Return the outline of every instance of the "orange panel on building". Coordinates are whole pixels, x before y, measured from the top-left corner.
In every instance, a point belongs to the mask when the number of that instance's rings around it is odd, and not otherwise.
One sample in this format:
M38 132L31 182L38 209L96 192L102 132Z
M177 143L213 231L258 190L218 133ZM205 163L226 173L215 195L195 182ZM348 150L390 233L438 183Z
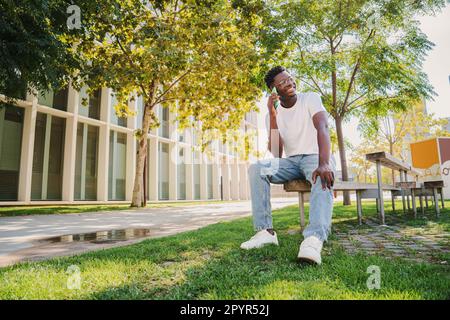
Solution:
M429 140L413 143L412 142L411 147L412 163L413 167L421 169L427 169L432 166L439 163L439 158L438 147L436 139L431 139L433 140Z

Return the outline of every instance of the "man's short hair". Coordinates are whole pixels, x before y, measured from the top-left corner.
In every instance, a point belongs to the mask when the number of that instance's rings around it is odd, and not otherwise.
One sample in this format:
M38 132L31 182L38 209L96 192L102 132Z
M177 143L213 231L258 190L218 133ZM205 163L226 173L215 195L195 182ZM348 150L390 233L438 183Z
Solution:
M266 73L264 80L268 88L270 89L274 81L274 79L278 74L283 72L287 70L283 67L281 66L277 66L272 68Z

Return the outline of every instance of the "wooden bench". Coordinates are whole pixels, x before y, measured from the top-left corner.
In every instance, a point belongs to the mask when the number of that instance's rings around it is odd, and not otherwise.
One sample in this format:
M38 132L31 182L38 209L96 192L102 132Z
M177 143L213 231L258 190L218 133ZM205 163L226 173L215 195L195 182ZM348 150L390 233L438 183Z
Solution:
M430 196L433 200L436 215L439 216L440 212L438 197L438 193L440 193L441 203L443 209L444 205L443 190L444 184L443 180L439 180L435 181L426 181L422 183L414 189L415 196L419 196L420 201L420 205L422 214L424 214L424 210L422 197L425 197L426 202L426 206L428 209L428 202L427 197ZM417 213L414 212L416 217ZM415 202L415 200L412 201Z
M439 208L437 194L440 190L441 196L442 207L444 207L443 194L442 196L443 180L424 182L422 183L418 182L421 172L415 169L408 163L394 157L386 152L376 152L372 153L366 154L366 160L377 163L377 177L378 183L381 179L381 165L400 172L400 182L395 183L396 188L397 186L401 190L392 190L391 193L393 210L395 211L395 196L401 196L402 198L403 212L406 213L406 203L409 211L410 209L410 198L411 196L412 208L415 217L417 217L417 213L415 197L419 196L422 213L424 212L422 196L425 196L426 202L428 208L428 202L427 197L431 195L434 200L434 203L436 215L439 215ZM383 199L381 199L380 208L382 217L384 222L384 216ZM416 181L408 181L408 173L413 176L414 176Z
M393 210L395 211L395 195L400 194L402 198L403 210L406 211L405 198L406 195L409 207L409 194L411 191L411 197L415 199L414 189L417 187L416 182L408 182L408 172L416 176L416 180L420 172L413 169L411 165L397 158L386 152L383 151L377 152L366 154L366 160L376 163L378 193L379 209L381 224L385 225L384 208L384 201L381 189L380 188L382 178L381 175L381 166L389 168L400 172L400 182L394 186L400 189L398 190L391 190L391 194ZM415 201L413 201L413 211L416 212Z
M362 225L362 204L361 199L368 198L374 199L378 197L378 185L376 184L361 183L345 181L338 181L334 183L333 190L336 191L356 191L357 203L357 207L358 223ZM292 180L284 184L284 190L288 192L298 192L299 196L299 201L300 223L302 230L305 226L304 211L304 194L311 192L311 184L306 180ZM400 190L400 189L390 185L382 185L383 190L387 190L389 191L396 190Z
M376 199L378 212L381 224L385 226L384 204L383 191L390 191L392 200L392 208L395 212L395 196L402 196L403 211L406 211L405 196L408 201L408 210L409 208L409 196L411 196L413 209L415 217L417 213L415 199L416 195L420 197L421 207L423 213L422 196L433 196L437 215L439 212L439 208L437 198L437 190L441 190L441 194L442 208L444 205L442 191L443 181L419 183L417 178L422 174L410 165L403 161L394 157L385 151L366 154L366 160L376 163L377 175L377 184L346 181L335 181L333 188L334 191L356 191L358 223L362 224L362 199ZM288 192L298 192L299 198L300 223L302 230L305 226L304 213L304 194L311 192L311 186L308 180L293 180L284 183L284 190ZM394 185L390 185L382 184L381 173L381 165L400 172L400 181ZM417 181L408 181L408 173L414 176Z

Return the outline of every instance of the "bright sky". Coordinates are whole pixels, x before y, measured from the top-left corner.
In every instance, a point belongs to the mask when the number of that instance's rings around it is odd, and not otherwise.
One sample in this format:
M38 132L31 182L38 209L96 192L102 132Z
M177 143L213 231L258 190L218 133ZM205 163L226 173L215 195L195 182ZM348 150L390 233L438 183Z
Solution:
M433 101L427 101L426 104L428 112L433 113L438 117L450 117L450 22L450 5L448 5L438 15L419 18L422 30L427 36L429 40L435 44L433 48L428 54L424 63L424 69L437 95ZM358 121L353 119L344 125L344 134L355 146L359 144L361 139L357 130ZM267 111L265 98L260 107L261 112L259 120L260 136L260 148L264 148L267 143L267 136L265 132L265 125L264 121ZM336 154L338 169L340 169L340 162Z

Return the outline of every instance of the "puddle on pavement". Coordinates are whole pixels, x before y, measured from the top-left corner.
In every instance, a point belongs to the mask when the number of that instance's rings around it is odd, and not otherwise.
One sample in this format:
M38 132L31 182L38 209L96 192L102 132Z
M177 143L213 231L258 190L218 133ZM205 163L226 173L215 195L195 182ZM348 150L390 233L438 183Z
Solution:
M106 243L112 243L120 241L124 241L146 237L150 236L150 229L138 228L132 228L128 229L118 229L114 230L100 231L89 233L85 233L66 235L48 238L39 240L40 243L66 243L83 242L87 242L99 244Z

